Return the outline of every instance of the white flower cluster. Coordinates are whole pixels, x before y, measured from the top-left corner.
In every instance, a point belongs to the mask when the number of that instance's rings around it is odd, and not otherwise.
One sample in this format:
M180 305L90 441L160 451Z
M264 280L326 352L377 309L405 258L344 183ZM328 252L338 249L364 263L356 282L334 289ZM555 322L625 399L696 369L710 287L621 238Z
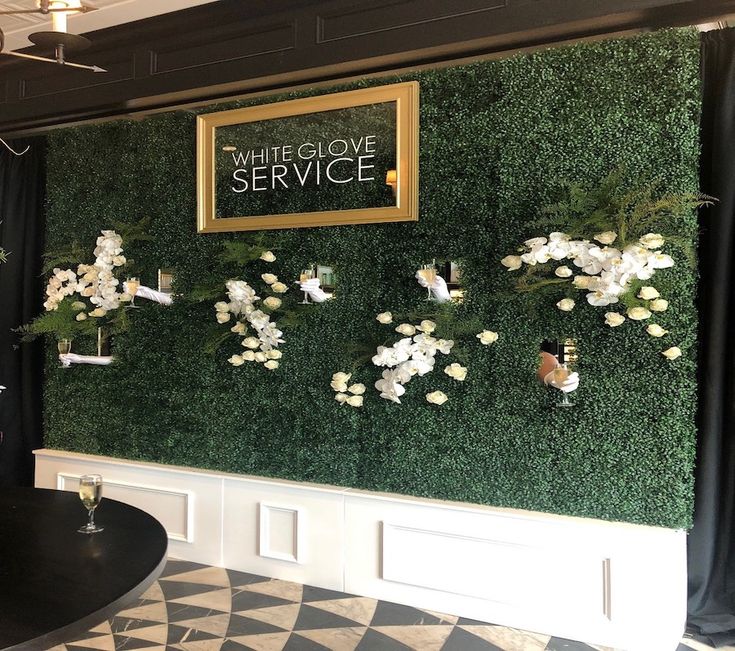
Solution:
M342 405L348 405L354 407L363 407L363 395L366 390L365 384L357 383L347 386L352 374L341 372L336 372L332 377L330 385L336 393L335 400Z
M431 336L437 325L428 319L416 326L405 323L396 327L395 331L406 336L390 347L379 346L375 355L372 359L374 365L387 367L382 374L382 378L375 383L375 387L380 393L380 397L400 404L400 398L405 392L405 386L415 375L422 376L434 370L436 352L448 355L455 343L451 340L439 339ZM466 368L464 374L454 371L454 378L463 380L466 375ZM384 313L378 316L380 322L387 322L388 313ZM445 395L443 400L437 397L436 404L442 404L446 399Z
M587 291L586 298L589 304L599 307L605 307L619 302L621 296L630 290L631 284L634 280L646 281L651 279L657 270L674 267L674 259L660 251L666 240L659 233L648 233L635 242L620 249L612 246L618 236L613 230L595 234L593 240L572 240L570 236L561 232L552 232L549 236L532 238L524 242L525 251L520 255L508 255L500 261L510 272L520 269L523 264L533 266L554 261L571 260L573 265L581 269L582 274L576 274L568 265L557 266L553 273L559 278L565 279L574 276L571 282L575 288ZM605 313L605 323L612 328L622 325L627 318L636 321L646 320L652 316L652 312L664 312L668 307L668 301L660 297L658 290L651 286L643 286L636 297L647 302L647 306L637 306L628 308L625 315L611 311ZM669 332L658 324L652 323L645 328L648 334L656 338L665 336ZM570 298L563 298L556 305L559 310L568 312L574 309L575 301ZM682 352L675 347L661 353L670 359L676 359Z
M234 315L236 322L230 330L242 337L241 345L248 350L232 356L227 360L234 366L240 366L247 361L261 363L270 371L278 368L282 353L278 348L279 343L284 343L282 332L266 313L255 307L255 303L260 300L255 291L247 282L240 280L229 280L226 284L229 302L222 301L215 303L216 318L219 324L228 323ZM275 297L268 297L262 302L275 310L281 305L281 301ZM249 335L248 324L254 331L255 336ZM269 284L273 287L277 280L274 275L274 280ZM279 288L273 288L276 292Z
M63 299L76 293L88 299L96 307L88 313L80 311L76 318L81 321L89 316L102 317L109 311L119 307L121 301L130 300L130 296L117 290L119 282L113 273L115 269L124 265L126 261L122 247L122 238L114 230L103 230L101 236L97 238L94 253L96 259L93 265L79 264L76 270L55 268L46 288L47 299L44 304L46 311L56 311ZM82 310L86 307L81 302Z

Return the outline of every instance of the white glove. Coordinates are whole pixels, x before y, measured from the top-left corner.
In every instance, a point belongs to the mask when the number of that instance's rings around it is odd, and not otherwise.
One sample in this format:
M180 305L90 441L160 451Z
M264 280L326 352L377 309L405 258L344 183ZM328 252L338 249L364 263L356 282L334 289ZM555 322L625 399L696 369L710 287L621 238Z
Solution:
M544 382L547 386L551 386L565 393L569 393L574 391L578 388L579 382L579 374L576 372L569 373L567 377L562 381L558 381L554 379L554 371L552 371L544 377Z
M104 365L110 365L114 359L112 356L91 356L79 355L71 353L66 354L59 354L59 359L64 367L68 367L72 364L81 364Z
M163 305L171 305L173 301L172 297L169 295L141 285L139 286L135 296L147 299ZM123 282L123 289L127 294L127 283Z
M443 303L452 300L445 280L441 276L437 275L430 288L437 302ZM427 288L429 283L416 271L416 277L419 283L422 287Z
M320 282L318 278L313 278L306 281L299 281L298 284L303 292L307 293L311 300L316 303L320 303L332 298L332 295L325 292L320 288Z

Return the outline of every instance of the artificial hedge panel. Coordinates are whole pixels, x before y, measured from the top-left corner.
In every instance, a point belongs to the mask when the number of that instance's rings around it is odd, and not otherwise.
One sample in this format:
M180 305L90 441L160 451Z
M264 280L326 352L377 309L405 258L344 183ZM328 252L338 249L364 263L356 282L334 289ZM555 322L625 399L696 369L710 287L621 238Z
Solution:
M554 196L561 178L593 185L620 164L632 186L659 177L663 190L694 191L697 187L698 127L698 38L692 30L674 30L633 38L555 49L528 56L355 83L334 90L415 79L421 83L420 222L269 232L279 257L273 265L254 265L252 275L268 270L290 280L310 261L333 264L339 279L337 298L306 311L298 326L286 332L280 369L269 373L259 365L230 366L226 360L235 347L207 354L202 343L214 320L212 304L180 301L167 308L151 304L131 313L132 329L113 343L118 362L109 368L57 368L50 348L45 397L46 444L52 448L465 501L676 527L691 525L694 444L696 315L693 300L696 274L676 248L677 267L658 273L653 282L672 304L661 320L685 355L673 363L660 356L661 343L631 321L614 330L603 324L603 310L588 306L581 295L575 312L561 313L546 298L532 313L509 289L509 275L498 261L535 233L527 225ZM51 247L75 239L92 244L100 228L150 215L152 241L125 252L143 266L143 282L154 287L157 268L175 268L177 291L186 295L196 283L210 279L221 243L240 234L198 235L195 228L195 112L176 112L136 122L125 121L59 131L48 137L48 240ZM334 371L350 369L353 357L343 345L392 331L374 321L377 312L425 309L424 292L413 278L416 267L430 258L461 260L466 299L459 315L476 316L501 339L488 349L471 337L463 344L469 377L461 384L444 375L442 357L433 373L410 382L401 406L380 399L372 387L381 369L362 366L352 378L369 386L363 409L339 407L328 384ZM552 410L553 397L534 377L541 340L572 336L579 340L581 384L572 410ZM426 403L424 394L440 388L451 397L441 408ZM694 240L697 224L691 215L671 227ZM260 101L275 101L330 91L285 94Z

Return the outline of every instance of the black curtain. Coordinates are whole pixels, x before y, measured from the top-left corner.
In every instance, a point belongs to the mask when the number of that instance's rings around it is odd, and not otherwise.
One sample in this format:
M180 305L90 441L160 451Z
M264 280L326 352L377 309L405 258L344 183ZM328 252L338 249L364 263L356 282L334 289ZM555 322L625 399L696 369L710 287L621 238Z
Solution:
M8 142L17 152L31 146L27 153L17 157L0 142L0 245L8 253L7 262L0 265L0 384L8 387L0 395L0 485L33 485L33 450L42 446L42 411L41 394L43 371L43 354L41 342L19 345L15 328L29 321L42 310L43 284L41 273L44 231L45 171L45 140L40 138Z
M700 329L699 372L699 431L695 485L695 507L694 526L688 537L689 593L687 630L697 639L718 646L735 643L735 265L733 259L735 250L735 30L727 29L703 33L701 44L703 95L702 118L701 190L719 199L715 206L702 211L699 255L700 273L699 296Z

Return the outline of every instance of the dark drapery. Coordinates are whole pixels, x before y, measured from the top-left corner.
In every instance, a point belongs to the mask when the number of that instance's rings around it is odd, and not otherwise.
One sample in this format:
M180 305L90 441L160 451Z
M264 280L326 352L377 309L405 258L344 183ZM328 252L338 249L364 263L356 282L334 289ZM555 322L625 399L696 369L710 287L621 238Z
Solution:
M735 643L735 264L733 258L735 254L735 29L726 29L703 33L701 46L703 90L701 177L702 191L719 199L716 205L702 212L699 258L700 264L699 308L700 314L699 385L700 389L699 428L696 479L695 521L688 540L689 594L688 630L698 639L719 646Z
M29 151L21 156L15 156L0 142L0 245L9 253L7 263L0 265L0 384L7 387L0 397L0 485L31 485L33 478L33 463L32 450L42 446L41 394L43 365L41 342L18 346L18 336L11 330L29 321L40 312L42 299L41 258L43 249L45 178L45 144L42 138L9 142L17 152L30 145Z

